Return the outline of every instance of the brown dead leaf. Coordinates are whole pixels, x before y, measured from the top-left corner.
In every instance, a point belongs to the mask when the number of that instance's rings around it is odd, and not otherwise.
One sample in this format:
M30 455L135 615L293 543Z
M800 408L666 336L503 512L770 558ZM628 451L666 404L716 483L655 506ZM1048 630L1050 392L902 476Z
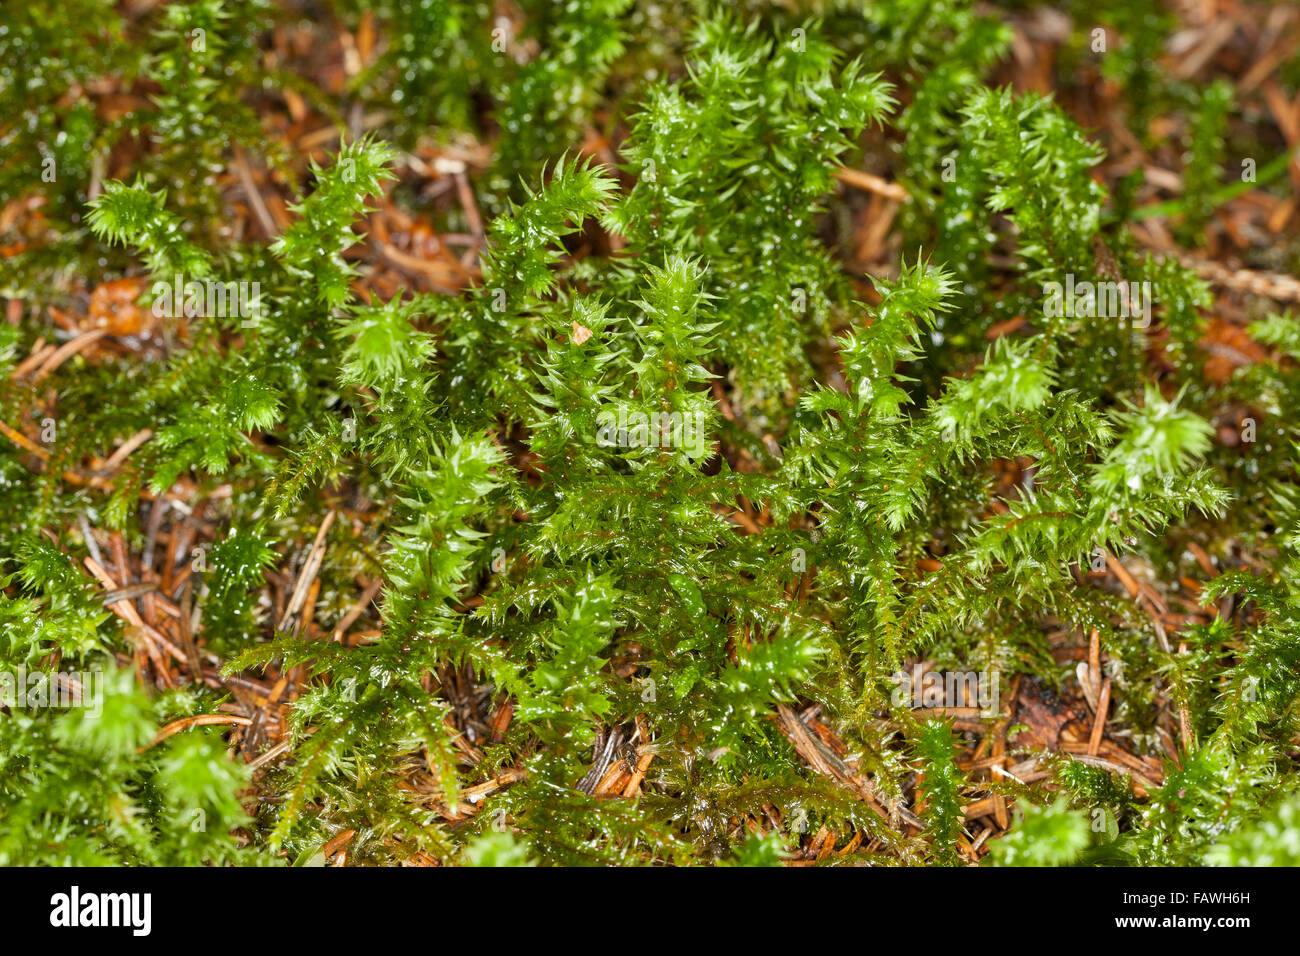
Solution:
M158 326L151 310L139 307L138 300L147 285L144 277L128 277L103 283L94 290L90 300L88 325L93 328L102 328L109 334L115 336L142 335Z

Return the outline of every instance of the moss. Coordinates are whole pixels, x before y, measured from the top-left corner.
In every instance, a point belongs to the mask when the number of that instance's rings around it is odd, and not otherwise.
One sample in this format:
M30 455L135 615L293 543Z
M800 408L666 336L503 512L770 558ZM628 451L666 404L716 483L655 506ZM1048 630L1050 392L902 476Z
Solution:
M965 809L982 798L1017 807L990 843L996 864L1275 862L1292 839L1297 665L1294 320L1262 316L1250 333L1276 353L1216 382L1205 375L1207 285L1187 268L1146 255L1127 234L1133 189L1099 175L1106 150L1051 97L994 86L1009 29L966 3L819 4L820 21L757 3L730 17L636 2L524 4L504 24L481 2L324 3L310 25L289 5L195 0L122 18L101 4L35 4L0 31L3 206L30 204L7 227L0 285L11 306L0 331L0 665L7 672L107 674L103 714L11 704L0 717L0 863L312 863L326 846L356 862L394 863L422 855L467 865L650 864L778 865L797 853L832 863L959 864L976 858ZM1225 83L1196 98L1128 47L1105 70L1129 92L1133 124L1176 101L1186 113L1195 169L1179 212L1190 235L1214 214L1229 123L1245 122ZM1058 692L1086 716L1077 665L1094 630L1104 651L1111 732L1135 763L1053 757L1031 784L988 772L988 745L1045 732ZM847 269L836 170L860 160L907 192L887 269L862 284ZM1224 612L1170 634L1105 577L1107 554L1173 583L1192 570L1191 545L1240 565L1204 584L1203 602ZM1127 279L1159 286L1154 327L1050 310L1046 286ZM401 217L469 238L456 289L389 271ZM947 700L960 714L918 721L897 677L921 661L990 680L1001 701ZM119 327L44 374L18 368L40 339L71 338L108 282L134 283ZM176 279L256 293L233 313L160 306ZM1264 440L1243 451L1216 440L1225 415L1268 409ZM306 117L348 131L308 160L293 153ZM308 57L331 28L347 30L343 73ZM109 87L129 104L110 122L93 122ZM252 194L286 199L267 230ZM160 588L104 602L105 582ZM438 197L466 188L480 201L454 208ZM110 469L110 455L133 435L142 442ZM1077 28L1065 45L1081 57L1089 34ZM1144 18L1105 7L1118 27ZM217 714L217 727L174 722Z

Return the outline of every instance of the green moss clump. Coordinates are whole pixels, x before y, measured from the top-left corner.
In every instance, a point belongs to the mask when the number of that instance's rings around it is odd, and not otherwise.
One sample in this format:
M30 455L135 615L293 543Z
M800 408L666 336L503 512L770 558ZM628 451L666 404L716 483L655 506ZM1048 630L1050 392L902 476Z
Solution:
M28 204L8 222L0 290L11 305L0 340L0 671L101 675L103 712L10 703L0 715L0 863L310 863L328 846L355 862L392 863L420 855L467 865L778 863L831 841L826 861L958 865L988 853L1000 865L1270 863L1295 860L1296 704L1300 691L1296 473L1300 346L1291 315L1260 315L1249 334L1275 352L1218 380L1205 372L1208 287L1190 268L1146 254L1131 237L1132 185L1104 183L1105 148L1053 98L996 86L1010 30L964 1L821 5L819 21L755 2L731 17L637 2L521 3L513 21L481 2L316 4L349 41L339 53L287 3L194 0L124 19L101 3L32 4L0 30L0 208ZM1132 95L1131 124L1174 101L1187 111L1195 158L1179 214L1189 243L1215 212L1228 123L1242 121L1225 82L1194 98L1127 47L1105 71ZM1094 630L1103 649L1109 732L1130 762L1018 743L1056 696L1087 717L1078 665ZM868 283L845 268L859 197L835 193L845 163L887 173L900 243ZM1108 561L1127 560L1167 591L1198 568L1192 544L1235 568L1203 583L1204 616L1177 631L1104 579ZM72 338L108 282L136 282L140 328L114 328L46 373L22 363L42 339ZM1153 325L1045 308L1047 286L1070 283L1143 282L1159 290ZM389 231L403 217L464 241L458 290L438 288ZM945 700L945 718L897 678L920 661L982 678L994 701ZM153 308L175 278L239 292L244 309ZM1007 832L976 848L966 808L984 797L1014 806ZM1049 770L1026 784L986 761L994 738ZM303 116L344 132L308 162L289 146L315 135ZM1226 415L1255 409L1249 449L1219 440ZM104 602L104 581L155 586Z

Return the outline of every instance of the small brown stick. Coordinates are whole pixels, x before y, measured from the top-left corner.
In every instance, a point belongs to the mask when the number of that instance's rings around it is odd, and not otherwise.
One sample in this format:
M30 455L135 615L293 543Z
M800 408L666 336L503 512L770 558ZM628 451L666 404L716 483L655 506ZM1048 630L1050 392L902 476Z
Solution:
M647 770L655 755L652 750L644 749L639 758L635 770L623 791L623 796L629 798L634 797L638 792Z
M1102 739L1110 701L1111 681L1108 677L1102 684L1099 693L1098 703L1090 736L1088 748L1088 756L1094 756L1098 754Z
M140 561L142 577L157 577L153 567L157 541L166 508L166 499L158 499L153 502L147 522L146 535Z
M1281 302L1300 302L1300 280L1288 275L1244 269L1232 270L1214 261L1202 259L1192 255L1180 253L1176 257L1183 266L1196 272L1198 276L1214 285L1226 288L1235 292L1244 292Z
M636 732L633 739L638 741L636 751L638 755L637 763L626 785L622 790L623 797L631 798L636 795L643 780L649 765L654 758L656 749L651 743L648 729L643 715L638 714L635 719Z
M1293 55L1299 38L1293 29L1289 34L1268 32L1277 39L1266 53L1258 58L1237 84L1237 98L1243 98L1271 74L1279 65Z
M1178 716L1181 739L1184 753L1189 754L1192 749L1192 738L1190 724L1190 713L1187 705L1184 701L1179 701L1178 706Z
M122 601L131 601L157 591L157 582L144 582L123 587L106 593L103 598L103 602L106 606Z
M1073 755L1080 759L1087 758L1094 762L1104 758L1110 763L1114 764L1124 772L1143 778L1158 787L1163 777L1160 771L1145 764L1138 758L1121 749L1112 742L1103 740L1099 746L1097 757L1091 757L1087 754L1088 744L1083 742L1063 741L1060 746L1061 752Z
M324 845L321 851L324 857L328 858L332 856L344 847L353 839L356 834L356 829L348 829L338 834Z
M138 751L143 752L158 744L177 733L195 726L220 725L229 725L248 726L253 722L250 718L233 715L219 714L201 714L178 719L163 727L149 744Z
M509 701L501 703L491 721L491 739L494 744L502 741L513 717L514 707Z
M295 633L299 635L309 632L309 626L314 622L319 595L321 588L321 581L319 576L315 576L308 590L308 595L304 603L303 612L299 618Z
M1096 690L1101 679L1099 630L1095 628L1090 632L1089 647L1089 671L1091 680Z
M482 801L487 797L526 777L527 770L513 768L504 768L493 780L464 789L461 794L463 800L455 807L436 808L444 818L454 821L465 819L476 814L481 808Z
M726 515L750 534L760 534L761 530L751 517L742 510L738 508Z
M130 561L124 537L118 532L111 532L109 538L109 542L118 576L122 580L124 588L130 585L131 572L130 567Z
M36 341L29 356L12 370L11 376L14 380L21 378L44 363L56 348L41 338Z
M0 420L0 433L21 448L35 455L43 462L48 463L51 456L49 451L33 442L24 435L4 422ZM103 490L111 488L111 484L104 479L96 476L84 477L70 470L64 470L61 476L63 480L73 484L92 487ZM157 497L148 489L142 489L139 496L146 500L153 500Z
M325 537L335 520L337 512L330 510L322 521L311 549L295 584L292 594L278 625L278 630L287 632L304 606L311 586L320 570L325 550Z
M859 775L855 775L845 763L818 738L788 706L780 703L777 707L777 723L784 735L790 740L796 751L813 769L839 783L862 798L872 810L888 823L895 814L908 825L920 830L926 829L924 821L905 808L896 806L887 806L876 794L870 781Z
M458 194L458 198L463 209L471 232L475 240L475 244L465 251L460 261L465 268L469 268L473 262L483 241L484 231L482 220L478 210L474 194L465 172L461 170L454 174Z
M466 285L472 284L472 276L460 262L450 255L446 259L436 258L425 258L407 253L388 243L378 242L380 250L386 258L396 266L412 274L426 278L435 290L448 294L457 294L460 290L456 282Z
M145 622L140 616L133 604L128 600L120 599L109 605L109 609L122 618L129 624L137 628L153 641L164 647L179 661L184 662L186 659L182 651L178 648L160 632ZM97 580L110 592L121 590L118 584L98 562L88 556L82 562Z
M250 769L255 770L275 759L283 754L290 749L290 742L284 739L248 763Z
M1213 578L1217 577L1219 572L1214 566L1211 558L1202 546L1195 542L1189 542L1186 547L1192 554L1199 565L1209 578Z
M277 229L263 198L252 178L251 171L240 150L236 149L235 158L232 164L244 192L262 228L267 239L273 239L277 234Z
M23 434L0 420L0 433L7 437L15 444L38 457L43 461L48 462L50 457L49 451L33 442Z
M1114 555L1106 550L1105 559L1108 568L1120 581L1125 588L1135 600L1142 596L1141 590L1132 575Z
M92 161L91 174L87 189L87 197L91 200L96 199L101 194L105 174L106 156L105 152L96 152Z
M88 556L82 561L88 570L97 578L110 594L122 591L121 587L116 581L94 558ZM111 602L107 602L108 606L130 623L135 626L143 628L145 623L128 599L120 597ZM116 607L118 603L126 605L120 611Z
M78 524L84 541L91 556L98 562L102 564L104 560L99 548L84 511L78 515ZM113 603L106 601L106 604Z
M900 202L905 201L908 197L906 189L897 183L892 183L882 178L866 172L845 167L841 167L835 171L834 175L839 180L857 188Z
M1099 631L1093 628L1090 635L1088 655L1088 661L1078 663L1077 674L1088 706L1095 714L1099 708L1099 699L1100 687L1102 679L1100 661Z
M593 794L598 783L602 780L609 765L612 761L615 749L621 741L621 733L613 732L602 740L598 740L594 748L592 766L577 785L576 789L588 795Z
M366 610L379 592L384 583L382 578L378 578L369 585L336 626L332 634L331 640L336 643L341 643L347 631Z
M201 661L191 626L191 616L193 608L193 593L192 588L186 587L183 592L181 599L181 613L178 619L181 644L185 654L186 660L191 672L191 681L196 684L204 681Z
M622 793L624 782L629 776L624 763L620 760L612 763L592 791L592 796L607 796L614 793Z
M1091 756L1083 753L1073 755L1076 760L1089 765L1096 766L1130 777L1136 792L1139 782L1143 785L1144 791L1153 790L1159 788L1159 782L1144 774L1115 761L1099 756ZM1139 795L1144 796L1145 792Z
M32 382L38 382L50 374L68 359L107 334L107 330L102 328L96 328L84 332L57 349L43 362L33 375Z
M142 445L153 437L153 431L149 428L145 428L129 438L115 451L108 458L96 474L101 477L106 477L114 471L124 462L126 458Z

